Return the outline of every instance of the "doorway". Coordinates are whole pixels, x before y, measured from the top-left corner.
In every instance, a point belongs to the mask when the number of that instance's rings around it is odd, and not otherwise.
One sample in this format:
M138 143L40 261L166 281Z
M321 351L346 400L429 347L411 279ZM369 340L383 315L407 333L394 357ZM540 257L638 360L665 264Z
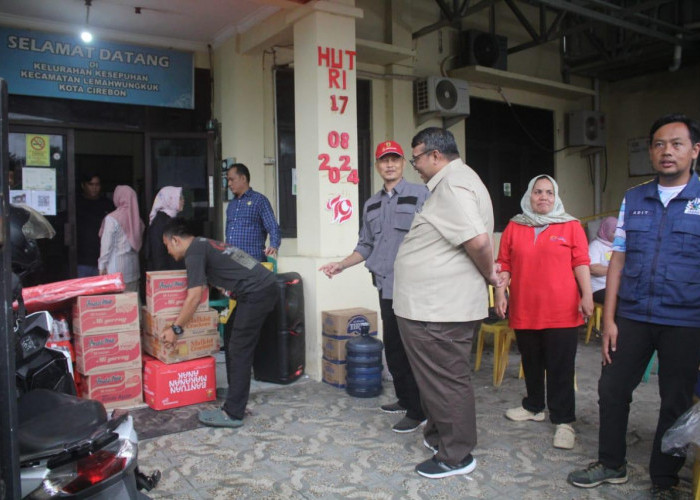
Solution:
M539 174L554 175L554 116L553 111L517 105L510 106L501 102L477 98L470 98L470 115L465 125L466 163L475 170L488 189L493 203L495 227L496 232L503 231L511 217L520 212L520 201L530 179Z
M11 202L29 204L39 208L56 230L56 236L50 240L39 240L42 259L42 270L35 275L31 284L54 282L77 277L78 255L77 231L85 225L76 208L76 201L82 192L81 183L85 175L99 177L101 182L101 195L110 200L117 185L128 185L137 192L140 217L147 226L149 213L155 196L160 188L167 185L183 186L183 194L186 201L182 216L190 220L198 235L214 237L217 226L215 191L213 187L214 158L213 149L214 140L210 133L176 133L153 134L135 132L12 126L9 136Z

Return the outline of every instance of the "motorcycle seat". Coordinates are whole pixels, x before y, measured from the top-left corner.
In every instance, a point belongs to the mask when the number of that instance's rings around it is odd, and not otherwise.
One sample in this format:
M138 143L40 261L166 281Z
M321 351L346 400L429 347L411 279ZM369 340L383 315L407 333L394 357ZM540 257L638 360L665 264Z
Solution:
M94 430L108 420L106 411L102 403L94 400L84 399L71 395L44 389L36 389L22 395L18 401L18 417L19 423L17 436L19 441L20 457L40 456L53 451L60 452L69 444L88 438Z

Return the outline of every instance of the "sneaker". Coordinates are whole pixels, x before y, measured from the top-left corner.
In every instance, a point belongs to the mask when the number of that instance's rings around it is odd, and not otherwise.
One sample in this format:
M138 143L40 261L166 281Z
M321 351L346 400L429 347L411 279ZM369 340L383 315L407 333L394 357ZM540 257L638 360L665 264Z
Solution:
M401 406L397 400L395 403L382 405L380 408L380 410L386 413L405 413L406 409Z
M436 444L435 446L431 445L424 437L423 442L424 446L433 452L434 455L437 454L438 450L438 446Z
M626 465L622 465L619 469L608 468L599 462L594 462L589 464L587 468L574 471L567 476L567 481L574 486L585 488L592 488L604 483L617 484L627 483L628 479Z
M526 421L530 420L537 421L542 421L546 418L543 411L536 413L527 410L521 406L521 407L514 408L508 409L505 413L505 417L513 421Z
M426 422L414 419L404 416L401 420L392 427L392 431L399 433L408 433L413 431Z
M682 498L681 493L676 489L672 487L670 488L664 488L657 486L653 486L651 489L651 498L657 500L674 500Z
M451 476L468 474L476 468L476 460L469 454L458 464L454 465L450 465L444 462L438 460L434 457L419 464L415 467L415 471L422 476L433 479L442 478Z
M575 439L575 431L571 425L567 424L557 424L556 429L553 440L553 445L555 448L566 449L571 449L574 447Z

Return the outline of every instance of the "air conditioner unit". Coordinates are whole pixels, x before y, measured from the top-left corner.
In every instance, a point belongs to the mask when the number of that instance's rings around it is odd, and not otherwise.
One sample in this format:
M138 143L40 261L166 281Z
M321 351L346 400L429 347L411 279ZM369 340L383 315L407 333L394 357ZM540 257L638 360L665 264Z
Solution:
M606 123L605 114L597 111L580 110L567 113L567 146L605 146L606 142Z
M467 30L460 33L459 44L459 63L461 67L468 66L478 65L506 71L507 69L507 37L497 35L477 30Z
M415 107L417 114L434 113L438 113L442 116L468 116L470 111L469 102L469 91L467 81L433 76L429 77L416 81L414 87Z

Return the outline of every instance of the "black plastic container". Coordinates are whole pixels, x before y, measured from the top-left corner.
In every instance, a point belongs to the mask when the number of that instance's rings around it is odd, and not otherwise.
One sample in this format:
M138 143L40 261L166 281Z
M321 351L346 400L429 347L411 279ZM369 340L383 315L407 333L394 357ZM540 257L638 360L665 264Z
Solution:
M346 344L346 390L348 394L355 397L365 398L376 397L382 393L382 351L383 343L369 335L370 323L363 323L361 327L361 336L349 340Z

